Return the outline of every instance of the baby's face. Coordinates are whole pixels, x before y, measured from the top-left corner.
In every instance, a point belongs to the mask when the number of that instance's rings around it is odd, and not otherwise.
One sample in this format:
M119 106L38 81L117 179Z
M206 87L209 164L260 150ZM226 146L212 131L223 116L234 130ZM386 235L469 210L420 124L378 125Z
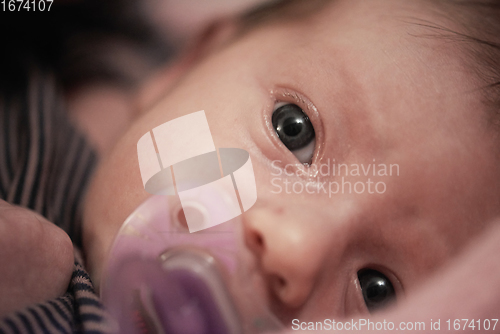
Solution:
M336 1L316 15L299 22L282 23L258 28L208 57L189 72L163 100L134 124L100 167L89 193L85 211L84 232L85 250L91 271L97 280L114 237L127 216L150 195L143 188L138 163L136 145L142 135L160 124L189 113L205 110L215 146L243 148L250 153L257 183L258 201L242 218L248 248L254 255L270 292L272 308L284 319L315 317L338 317L363 313L381 306L394 294L400 299L414 290L431 272L455 254L499 212L500 188L493 130L489 126L476 89L478 84L463 62L461 51L455 45L429 36L429 30L408 22L411 17L448 25L418 2L381 0L377 1ZM368 285L381 281L385 285L374 295L362 295ZM299 172L299 160L313 165ZM303 127L288 125L298 120Z

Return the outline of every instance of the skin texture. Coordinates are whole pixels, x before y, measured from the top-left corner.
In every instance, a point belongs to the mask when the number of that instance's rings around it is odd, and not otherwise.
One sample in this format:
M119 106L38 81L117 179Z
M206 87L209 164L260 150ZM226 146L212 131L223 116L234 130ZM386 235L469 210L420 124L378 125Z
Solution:
M14 206L0 200L0 266L1 270L0 281L0 316L35 303L43 302L63 295L66 290L70 280L73 268L73 245L68 235L61 229L38 214L26 209Z
M499 213L500 188L495 132L488 126L475 79L456 45L424 36L429 32L407 21L411 17L451 25L421 2L382 0L370 1L336 1L312 17L265 25L222 47L212 48L184 71L164 98L133 124L101 166L88 193L84 221L84 249L94 281L98 283L112 241L125 218L149 196L143 189L136 153L136 143L144 133L169 120L204 109L216 147L240 147L250 152L257 183L258 200L255 206L242 216L246 243L270 296L269 304L283 321L351 317L367 315L356 274L362 268L376 268L390 278L396 290L399 304L412 297L426 279L444 264L458 255L468 242L485 230ZM385 182L386 190L383 194L363 193L316 194L278 192L272 181L281 172L278 182L284 187L284 182L342 182L342 177L331 173L317 177L285 176L283 171L294 172L298 161L278 139L269 121L276 104L281 102L297 104L309 115L316 132L316 145L312 163L318 165L330 162L363 165L398 164L400 173L392 176L370 176L370 182ZM347 175L344 182L367 182L368 177Z
M497 220L488 231L478 238L457 257L452 260L427 282L399 306L388 311L379 313L370 320L374 323L380 322L382 330L376 332L387 333L394 332L387 330L390 322L394 323L395 330L408 328L419 322L419 327L414 327L413 333L428 333L432 331L442 333L456 333L459 325L461 333L489 333L493 331L494 320L490 320L491 325L489 330L485 330L483 325L487 319L498 319L500 288L495 282L500 281L500 271L496 254L500 251L500 224ZM357 333L373 333L373 329L367 331L367 326L361 328L358 321ZM435 324L440 321L439 332L436 327L431 328L430 323ZM331 333L331 330L319 331L317 333ZM447 323L447 319L451 319L449 331ZM473 318L475 327L469 325ZM481 324L481 329L477 325L478 319ZM307 328L307 321L301 328ZM466 327L463 319L468 319ZM485 284L489 285L487 289L483 288ZM298 331L290 331L291 334ZM466 293L463 288L467 287ZM464 299L465 293L468 298Z

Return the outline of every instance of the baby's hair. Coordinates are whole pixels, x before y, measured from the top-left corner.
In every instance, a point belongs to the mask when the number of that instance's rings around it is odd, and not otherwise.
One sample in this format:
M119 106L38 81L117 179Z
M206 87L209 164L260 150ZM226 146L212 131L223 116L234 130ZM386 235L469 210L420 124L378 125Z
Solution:
M490 123L500 127L500 0L422 0L422 4L430 6L434 12L438 11L453 27L436 24L436 22L423 21L418 19L408 19L409 23L417 25L428 30L429 34L422 32L422 37L440 38L455 43L464 51L465 60L469 67L476 73L481 84L479 88L483 94L484 100L490 119ZM319 12L323 7L337 0L278 0L268 2L240 16L240 36L258 27L283 22L297 22Z
M415 22L413 23L429 29L434 38L440 38L456 44L465 54L465 61L475 73L480 82L478 89L482 93L490 123L498 128L500 124L500 0L443 0L428 2L435 5L447 19L455 24L456 29L430 22Z

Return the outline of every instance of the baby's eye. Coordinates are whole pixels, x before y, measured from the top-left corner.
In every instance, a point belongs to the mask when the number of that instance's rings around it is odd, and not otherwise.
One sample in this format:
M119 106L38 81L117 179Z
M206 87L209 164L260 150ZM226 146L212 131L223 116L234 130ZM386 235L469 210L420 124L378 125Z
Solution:
M368 269L363 269L358 272L358 279L361 287L364 300L367 307L370 313L386 306L391 302L395 300L395 291L391 282L386 276L376 270Z
M272 124L279 138L283 143L297 158L300 162L306 164L311 163L315 147L315 131L309 118L300 107L294 104L288 104L278 103L276 106L272 116Z

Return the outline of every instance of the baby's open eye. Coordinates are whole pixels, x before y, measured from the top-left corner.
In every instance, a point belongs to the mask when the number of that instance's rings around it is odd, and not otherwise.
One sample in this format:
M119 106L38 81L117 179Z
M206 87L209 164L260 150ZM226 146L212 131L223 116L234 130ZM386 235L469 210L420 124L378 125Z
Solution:
M358 278L361 288L364 300L369 312L372 312L384 307L395 300L395 291L393 285L387 277L378 271L370 269L363 269L358 272Z
M279 138L283 143L297 158L300 162L306 164L311 163L315 147L315 133L314 128L309 118L300 107L294 104L290 104L278 103L276 106L272 116L272 124Z

